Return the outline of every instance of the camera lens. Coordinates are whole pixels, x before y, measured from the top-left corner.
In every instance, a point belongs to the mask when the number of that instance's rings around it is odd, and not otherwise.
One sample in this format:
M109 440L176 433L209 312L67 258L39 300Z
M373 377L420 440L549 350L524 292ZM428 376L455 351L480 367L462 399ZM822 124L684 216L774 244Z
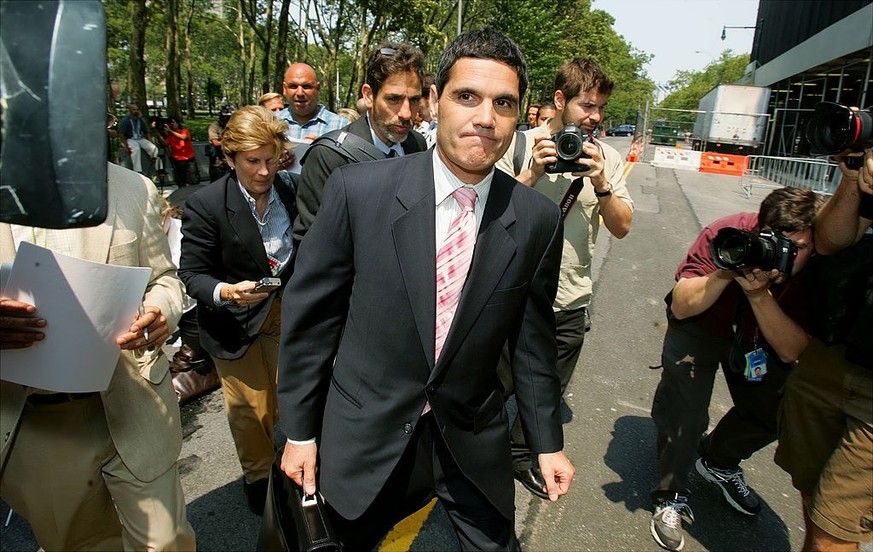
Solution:
M574 160L580 157L582 150L582 141L577 134L566 133L559 137L556 146L559 157L566 160Z
M810 143L811 153L827 155L839 153L846 150L861 151L870 144L873 133L873 121L869 110L864 110L857 113L845 106L831 102L821 102L815 106L815 113L808 123L806 130L806 136Z
M717 258L724 264L726 269L735 269L746 265L748 261L750 244L747 236L740 234L728 234L716 248Z

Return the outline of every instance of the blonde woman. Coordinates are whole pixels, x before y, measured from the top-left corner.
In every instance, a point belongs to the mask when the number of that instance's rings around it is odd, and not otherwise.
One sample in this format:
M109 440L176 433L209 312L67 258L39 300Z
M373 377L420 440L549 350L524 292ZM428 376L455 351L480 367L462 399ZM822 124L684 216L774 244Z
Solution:
M278 170L280 158L289 145L285 136L287 124L263 106L246 106L235 111L222 134L222 147L232 171L191 196L187 201L182 221L183 238L179 274L191 296L198 301L198 320L203 348L212 355L221 380L229 424L244 475L244 490L251 510L259 515L263 510L270 467L274 457L273 429L277 419L276 382L281 292L291 275L295 250L291 235L291 225L296 215L294 182L288 174ZM279 278L280 287L267 291L255 291L256 283L265 278Z

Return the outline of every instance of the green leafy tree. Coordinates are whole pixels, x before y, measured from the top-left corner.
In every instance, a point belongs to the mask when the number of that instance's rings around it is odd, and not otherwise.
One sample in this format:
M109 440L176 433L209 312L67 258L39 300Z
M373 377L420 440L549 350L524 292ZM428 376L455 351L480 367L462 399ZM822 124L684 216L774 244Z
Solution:
M678 71L673 79L669 82L669 86L673 91L661 102L660 107L683 110L696 110L699 104L700 99L719 84L733 83L737 81L743 76L749 61L749 54L733 54L730 49L723 51L718 60L711 63L701 71ZM675 118L694 120L694 114L677 114Z

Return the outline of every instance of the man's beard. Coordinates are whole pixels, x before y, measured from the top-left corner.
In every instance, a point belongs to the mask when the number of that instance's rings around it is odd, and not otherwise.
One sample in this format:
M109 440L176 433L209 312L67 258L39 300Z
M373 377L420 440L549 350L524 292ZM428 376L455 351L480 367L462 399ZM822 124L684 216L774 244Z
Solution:
M386 123L376 123L376 125L383 135L392 143L403 143L412 127L412 121L403 121L397 120ZM394 126L398 126L402 125L406 128L406 132L399 134L390 129Z

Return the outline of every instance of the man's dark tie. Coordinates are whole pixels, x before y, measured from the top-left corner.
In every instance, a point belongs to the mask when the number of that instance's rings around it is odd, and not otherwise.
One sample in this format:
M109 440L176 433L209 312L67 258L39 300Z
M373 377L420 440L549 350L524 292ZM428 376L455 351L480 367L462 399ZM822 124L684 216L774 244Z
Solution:
M397 157L397 153L396 150L392 149L388 152L387 158L393 158Z

